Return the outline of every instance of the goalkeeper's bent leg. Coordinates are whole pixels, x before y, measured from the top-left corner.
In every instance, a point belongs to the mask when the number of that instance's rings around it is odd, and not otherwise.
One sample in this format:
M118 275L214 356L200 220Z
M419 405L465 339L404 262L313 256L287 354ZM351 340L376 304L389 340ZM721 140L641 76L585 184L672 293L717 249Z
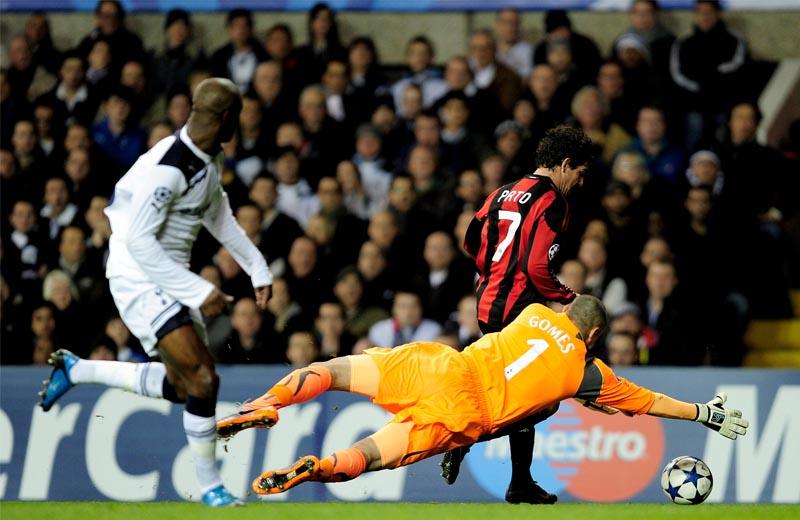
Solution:
M380 378L379 371L373 360L367 354L338 358L322 363L313 363L307 367L293 371L276 384L260 397L244 405L243 410L248 411L271 406L277 409L295 404L306 402L329 390L339 390L374 397L377 393Z
M294 487L307 481L328 482L344 482L354 479L366 471L381 469L381 458L380 451L372 438L366 438L358 442L351 447L337 452L321 460L312 455L303 456L294 463L283 469L266 471L254 480L251 487L256 494L267 495L285 492Z
M342 482L351 480L359 476L367 469L368 465L367 458L363 452L354 446L346 449L338 451L331 455L320 460L320 470L313 480L324 482Z
M332 371L328 368L327 363L315 363L303 368L294 370L273 386L262 396L244 405L242 410L253 410L268 407L280 408L309 401L332 388L334 378Z
M374 362L367 354L334 359L323 363L314 363L304 368L294 370L257 399L243 404L238 412L217 421L217 433L220 438L229 438L241 431L252 427L265 428L271 427L278 422L278 409L308 401L329 390L337 390L360 394L373 398L377 393L381 373ZM298 470L305 480L311 477L312 472L301 463ZM259 485L254 488L259 493L264 492L264 488ZM287 474L291 474L293 469L289 468ZM273 476L279 475L273 471Z
M342 482L354 479L365 472L397 467L402 459L408 442L408 435L411 429L411 423L389 423L372 435L357 442L349 448L338 451L320 461L320 470L313 479L322 482Z
M409 422L401 423L391 422L373 434L357 442L349 448L338 451L331 455L320 460L320 471L311 479L323 482L344 482L355 478L365 472L397 467L401 464L408 445L409 435L413 425Z

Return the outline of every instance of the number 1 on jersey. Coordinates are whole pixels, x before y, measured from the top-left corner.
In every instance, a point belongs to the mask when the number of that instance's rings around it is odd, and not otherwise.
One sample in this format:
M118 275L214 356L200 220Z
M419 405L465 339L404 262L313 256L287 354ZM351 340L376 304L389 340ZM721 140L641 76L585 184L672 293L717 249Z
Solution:
M518 212L502 210L498 210L498 216L499 220L508 220L510 223L506 235L498 245L492 258L492 262L496 262L500 260L511 243L520 224L521 220L521 216Z
M549 346L546 340L540 339L529 339L526 343L532 347L529 349L513 362L506 366L504 371L506 380L510 381L515 376L521 371L537 359Z

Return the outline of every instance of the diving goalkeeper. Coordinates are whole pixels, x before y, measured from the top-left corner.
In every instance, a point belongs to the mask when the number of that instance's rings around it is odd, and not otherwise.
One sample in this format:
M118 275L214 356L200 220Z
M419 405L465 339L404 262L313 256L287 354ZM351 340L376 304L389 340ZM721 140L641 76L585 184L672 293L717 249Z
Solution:
M375 433L323 459L307 454L288 468L264 473L253 481L253 490L259 494L281 493L305 481L338 482L354 479L362 473L411 464L449 450L502 434L503 429L565 399L573 397L605 410L697 421L733 440L746 433L748 423L738 410L724 408L725 396L718 396L707 404L690 404L644 388L614 374L605 364L591 356L590 349L606 328L607 316L600 300L583 294L558 313L538 304L530 305L510 324L498 333L488 334L461 352L439 343L418 342L391 349L373 348L360 355L342 357L293 371L258 399L245 404L238 413L217 422L217 434L227 438L248 427L270 427L278 421L278 409L310 400L326 391L339 390L368 396L375 403L396 416Z

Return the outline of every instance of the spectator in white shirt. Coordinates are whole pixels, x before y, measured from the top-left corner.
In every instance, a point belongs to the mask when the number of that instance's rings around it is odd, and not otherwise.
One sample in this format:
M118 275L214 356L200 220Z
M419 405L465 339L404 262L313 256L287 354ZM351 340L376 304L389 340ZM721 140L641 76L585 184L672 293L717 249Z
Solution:
M352 161L358 169L364 190L371 201L386 201L392 179L392 175L384 169L384 160L381 156L382 139L380 133L373 125L364 124L358 127L356 134L356 153L353 157Z
M276 154L272 168L278 183L277 189L278 195L277 207L280 211L295 219L304 228L306 224L318 205L315 194L306 180L299 176L300 161L295 150L290 147L281 147Z
M351 115L347 113L349 105L346 93L348 85L348 67L346 63L342 61L333 60L327 63L322 79L322 84L326 98L326 106L328 115L338 122L344 122Z
M617 309L627 299L627 285L623 279L609 274L607 268L607 252L604 244L595 238L588 237L583 239L579 248L578 259L586 267L585 289L584 293L592 295L602 299L603 303L610 313L614 313Z
M423 318L422 311L422 306L419 296L414 292L402 290L398 290L395 294L391 318L379 321L370 328L368 336L371 343L377 346L389 348L415 341L432 341L441 334L442 328L439 324L431 320Z
M66 130L67 125L76 122L87 124L91 121L97 108L96 103L90 99L90 92L85 79L84 64L79 56L72 54L66 54L59 71L60 82L40 100L54 108L53 127L54 134L63 134Z
M3 273L5 277L11 276L12 280L21 284L20 291L24 298L33 297L38 287L41 269L44 263L44 256L43 245L36 229L36 217L33 203L26 200L19 200L14 203L9 216L12 231L8 237L8 241L4 242L4 261L15 267L9 274Z
M516 9L508 7L498 11L495 22L495 33L497 41L497 60L513 70L520 76L522 80L526 80L532 71L533 63L533 45L521 39L520 14Z
M241 93L245 93L249 87L259 62L267 61L269 57L263 47L253 36L253 23L252 14L249 10L237 8L230 11L227 16L226 24L229 40L227 44L214 52L210 60L211 71L214 76L228 77L235 83Z
M357 217L368 220L376 212L386 207L386 201L385 197L378 200L372 198L367 192L362 180L360 172L358 168L352 161L346 160L339 163L336 170L336 178L342 188L343 202L348 211Z
M46 181L44 199L45 205L40 211L40 215L48 225L47 230L47 234L52 241L58 238L61 229L70 225L76 218L78 214L78 207L69 201L69 192L66 181L60 177L53 177Z
M510 112L521 92L521 81L516 72L496 60L497 44L491 31L484 29L475 32L470 39L469 46L470 52L469 63L474 75L474 83L478 89L487 91L495 97L506 112Z
M429 107L447 91L447 85L440 73L434 66L434 51L432 43L425 36L419 35L410 40L406 48L406 63L409 69L405 77L392 85L391 89L395 104L398 109L402 106L402 98L407 86L412 83L420 86L423 96L423 104L425 108Z

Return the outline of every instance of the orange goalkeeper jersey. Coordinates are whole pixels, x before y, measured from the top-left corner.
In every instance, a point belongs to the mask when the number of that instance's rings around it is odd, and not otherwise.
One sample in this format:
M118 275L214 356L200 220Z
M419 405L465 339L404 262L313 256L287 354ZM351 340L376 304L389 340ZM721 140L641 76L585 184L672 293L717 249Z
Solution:
M563 313L557 313L540 304L534 304L525 308L513 322L497 333L488 334L465 349L462 354L474 362L492 422L492 432L567 398L575 397L635 414L647 413L654 402L654 393L617 376L601 361L588 356L586 346L577 329Z

